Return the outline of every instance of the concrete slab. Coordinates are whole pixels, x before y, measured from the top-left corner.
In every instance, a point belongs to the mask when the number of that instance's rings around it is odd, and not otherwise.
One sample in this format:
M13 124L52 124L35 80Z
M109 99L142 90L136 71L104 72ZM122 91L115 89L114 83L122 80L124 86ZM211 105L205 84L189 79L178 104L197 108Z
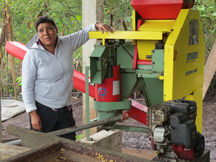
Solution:
M30 148L18 146L14 146L1 143L0 144L0 160L1 160L17 155L27 151L31 150Z
M82 143L84 143L99 147L104 148L106 149L115 151L120 152L122 151L122 132L118 130L111 130L109 131L103 130L91 136L90 135L91 140L83 139L79 141Z
M22 101L14 100L2 99L1 102L1 120L4 121L11 118L16 115L21 113L25 111L25 107L23 102Z

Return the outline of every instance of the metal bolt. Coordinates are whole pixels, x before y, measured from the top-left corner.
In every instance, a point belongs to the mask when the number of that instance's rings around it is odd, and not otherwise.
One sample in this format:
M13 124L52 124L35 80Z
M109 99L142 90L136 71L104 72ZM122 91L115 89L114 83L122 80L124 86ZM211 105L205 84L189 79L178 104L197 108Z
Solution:
M115 56L115 54L111 54L111 55L112 60Z

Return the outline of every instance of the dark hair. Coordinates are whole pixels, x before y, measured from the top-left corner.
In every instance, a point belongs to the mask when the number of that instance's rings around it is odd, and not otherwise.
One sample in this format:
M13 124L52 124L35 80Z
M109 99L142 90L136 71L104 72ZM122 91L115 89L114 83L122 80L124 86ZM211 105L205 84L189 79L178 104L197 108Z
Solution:
M35 24L36 30L37 32L38 30L37 29L39 25L39 24L44 23L50 23L56 28L57 28L55 23L53 19L47 16L40 16L36 22Z

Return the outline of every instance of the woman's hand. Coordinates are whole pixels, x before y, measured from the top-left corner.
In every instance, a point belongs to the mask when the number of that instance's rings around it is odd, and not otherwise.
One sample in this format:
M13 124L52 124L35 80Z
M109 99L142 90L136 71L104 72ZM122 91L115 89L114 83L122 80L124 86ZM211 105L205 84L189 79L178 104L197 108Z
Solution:
M104 31L114 32L113 31L108 25L107 25L103 23L98 22L97 24L96 22L95 28L100 30L102 33L103 35Z
M31 118L31 122L32 126L35 130L42 131L42 129L41 120L36 111L32 111L31 113L30 111Z

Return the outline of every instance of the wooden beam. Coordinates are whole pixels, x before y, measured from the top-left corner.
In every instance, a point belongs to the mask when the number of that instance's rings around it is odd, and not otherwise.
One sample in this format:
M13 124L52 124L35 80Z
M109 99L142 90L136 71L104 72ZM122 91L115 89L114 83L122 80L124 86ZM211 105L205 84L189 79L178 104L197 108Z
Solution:
M207 61L205 65L204 72L204 77L203 92L203 100L205 96L211 82L216 70L216 40L214 44L214 45L211 51Z

